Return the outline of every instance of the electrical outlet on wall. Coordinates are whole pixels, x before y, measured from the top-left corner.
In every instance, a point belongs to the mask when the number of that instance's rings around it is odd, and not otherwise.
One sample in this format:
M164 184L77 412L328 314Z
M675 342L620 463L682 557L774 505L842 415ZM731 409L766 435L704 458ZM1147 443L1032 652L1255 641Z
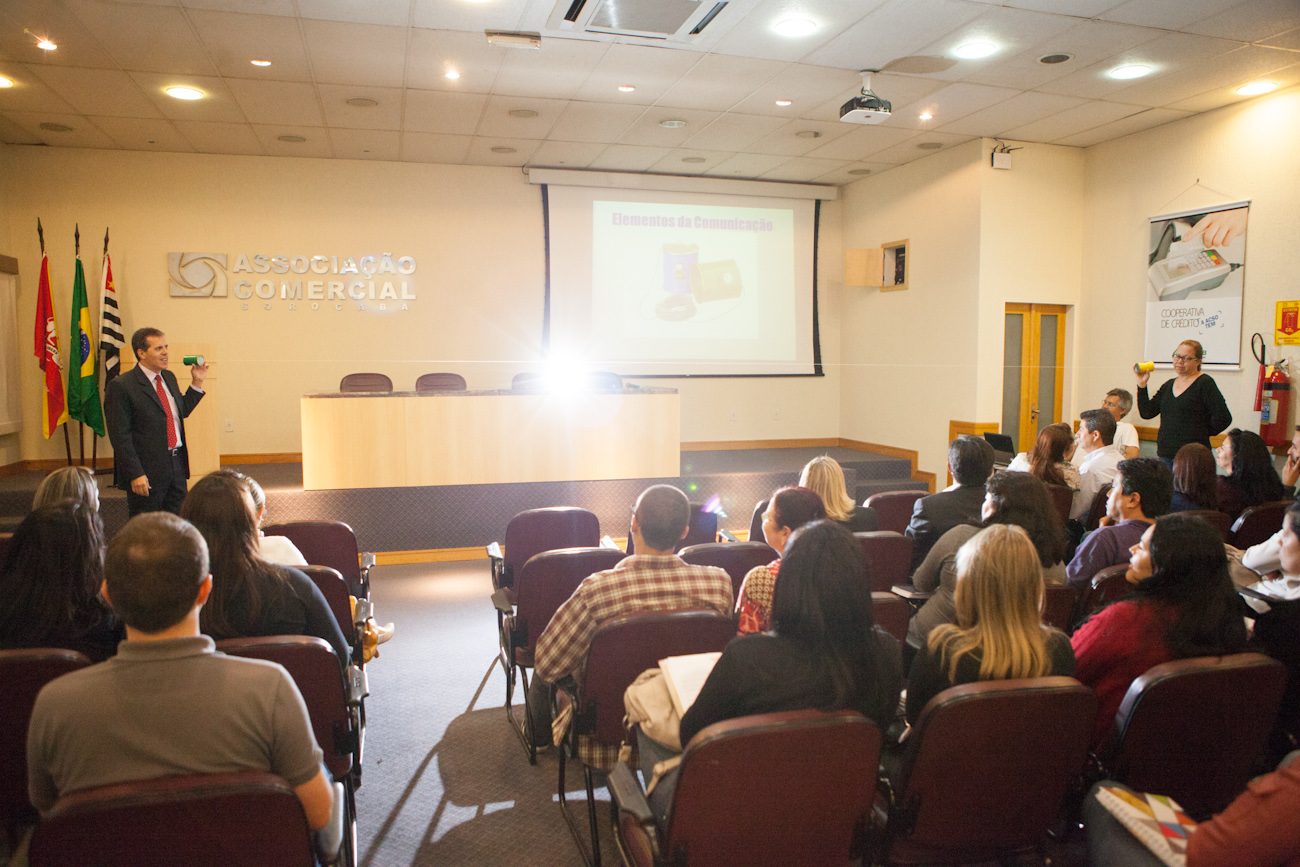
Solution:
M735 423L738 419L738 415L737 411L733 409L730 413L730 421Z
M224 432L234 432L234 424L233 419L225 419L224 424Z
M779 411L774 411L773 414L773 420L776 421L780 421L780 419L781 415Z

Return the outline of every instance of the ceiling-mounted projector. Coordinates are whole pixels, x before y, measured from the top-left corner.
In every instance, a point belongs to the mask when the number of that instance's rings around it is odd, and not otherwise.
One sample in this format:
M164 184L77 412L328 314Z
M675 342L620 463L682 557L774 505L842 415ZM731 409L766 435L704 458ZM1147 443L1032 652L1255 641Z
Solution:
M863 124L878 124L891 116L892 111L890 102L875 95L870 86L871 74L879 70L865 70L861 73L863 80L863 86L860 94L846 102L840 109L840 121L845 122Z

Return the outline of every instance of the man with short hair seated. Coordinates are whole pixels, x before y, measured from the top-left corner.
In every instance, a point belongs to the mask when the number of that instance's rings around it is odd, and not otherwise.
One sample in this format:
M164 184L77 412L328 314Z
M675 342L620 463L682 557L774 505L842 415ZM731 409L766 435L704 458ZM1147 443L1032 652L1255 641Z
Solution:
M1082 412L1076 439L1078 446L1076 452L1082 452L1083 458L1079 466L1080 478L1080 488L1074 493L1070 519L1081 522L1086 520L1094 499L1115 477L1118 465L1123 456L1113 445L1116 428L1116 421L1108 409L1095 409Z
M1130 548L1138 543L1146 529L1159 517L1168 513L1172 498L1172 474L1162 461L1154 458L1136 458L1120 461L1107 502L1107 514L1099 528L1084 538L1066 569L1069 584L1079 589L1085 588L1095 574L1108 567L1128 562L1131 555Z
M674 552L674 547L689 531L690 505L685 493L669 485L654 485L642 493L635 506L630 529L636 553L620 561L614 568L589 575L556 612L538 640L534 660L534 678L530 686L529 703L539 711L533 718L535 740L541 740L549 700L549 685L569 675L579 678L593 634L604 624L621 616L652 611L711 610L730 616L733 612L733 590L729 574L720 568L685 564ZM617 748L607 749L595 744L579 743L580 754L586 764L609 771L617 761Z
M912 562L909 572L915 572L939 538L952 528L964 524L981 525L981 511L986 493L985 484L993 471L995 456L993 448L984 438L964 435L949 443L948 464L956 484L947 490L917 499L905 536L913 540Z
M44 813L66 793L99 786L182 775L258 771L276 774L293 786L312 830L329 824L333 794L301 695L285 669L271 662L230 657L216 651L213 640L199 632L199 613L212 588L206 541L192 525L169 512L152 512L133 518L108 546L102 593L126 628L127 640L120 644L117 655L106 662L59 677L40 690L32 713L27 748L29 794L32 804Z

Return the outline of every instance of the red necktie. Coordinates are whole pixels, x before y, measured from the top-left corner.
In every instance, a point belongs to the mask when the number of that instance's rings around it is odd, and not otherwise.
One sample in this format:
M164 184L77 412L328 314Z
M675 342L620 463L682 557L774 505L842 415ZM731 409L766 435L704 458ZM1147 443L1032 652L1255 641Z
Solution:
M161 375L159 373L154 379L156 390L167 420L167 440L169 449L175 449L178 444L178 438L176 430L174 417Z

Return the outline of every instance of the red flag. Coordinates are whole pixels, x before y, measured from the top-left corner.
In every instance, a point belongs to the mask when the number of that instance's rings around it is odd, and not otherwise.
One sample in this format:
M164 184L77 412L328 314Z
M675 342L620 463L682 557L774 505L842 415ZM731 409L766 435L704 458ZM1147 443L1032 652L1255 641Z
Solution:
M50 438L58 425L68 420L65 396L57 327L48 271L48 257L43 254L39 278L37 307L34 336L34 353L44 374L44 400L42 404L43 433L46 439Z

